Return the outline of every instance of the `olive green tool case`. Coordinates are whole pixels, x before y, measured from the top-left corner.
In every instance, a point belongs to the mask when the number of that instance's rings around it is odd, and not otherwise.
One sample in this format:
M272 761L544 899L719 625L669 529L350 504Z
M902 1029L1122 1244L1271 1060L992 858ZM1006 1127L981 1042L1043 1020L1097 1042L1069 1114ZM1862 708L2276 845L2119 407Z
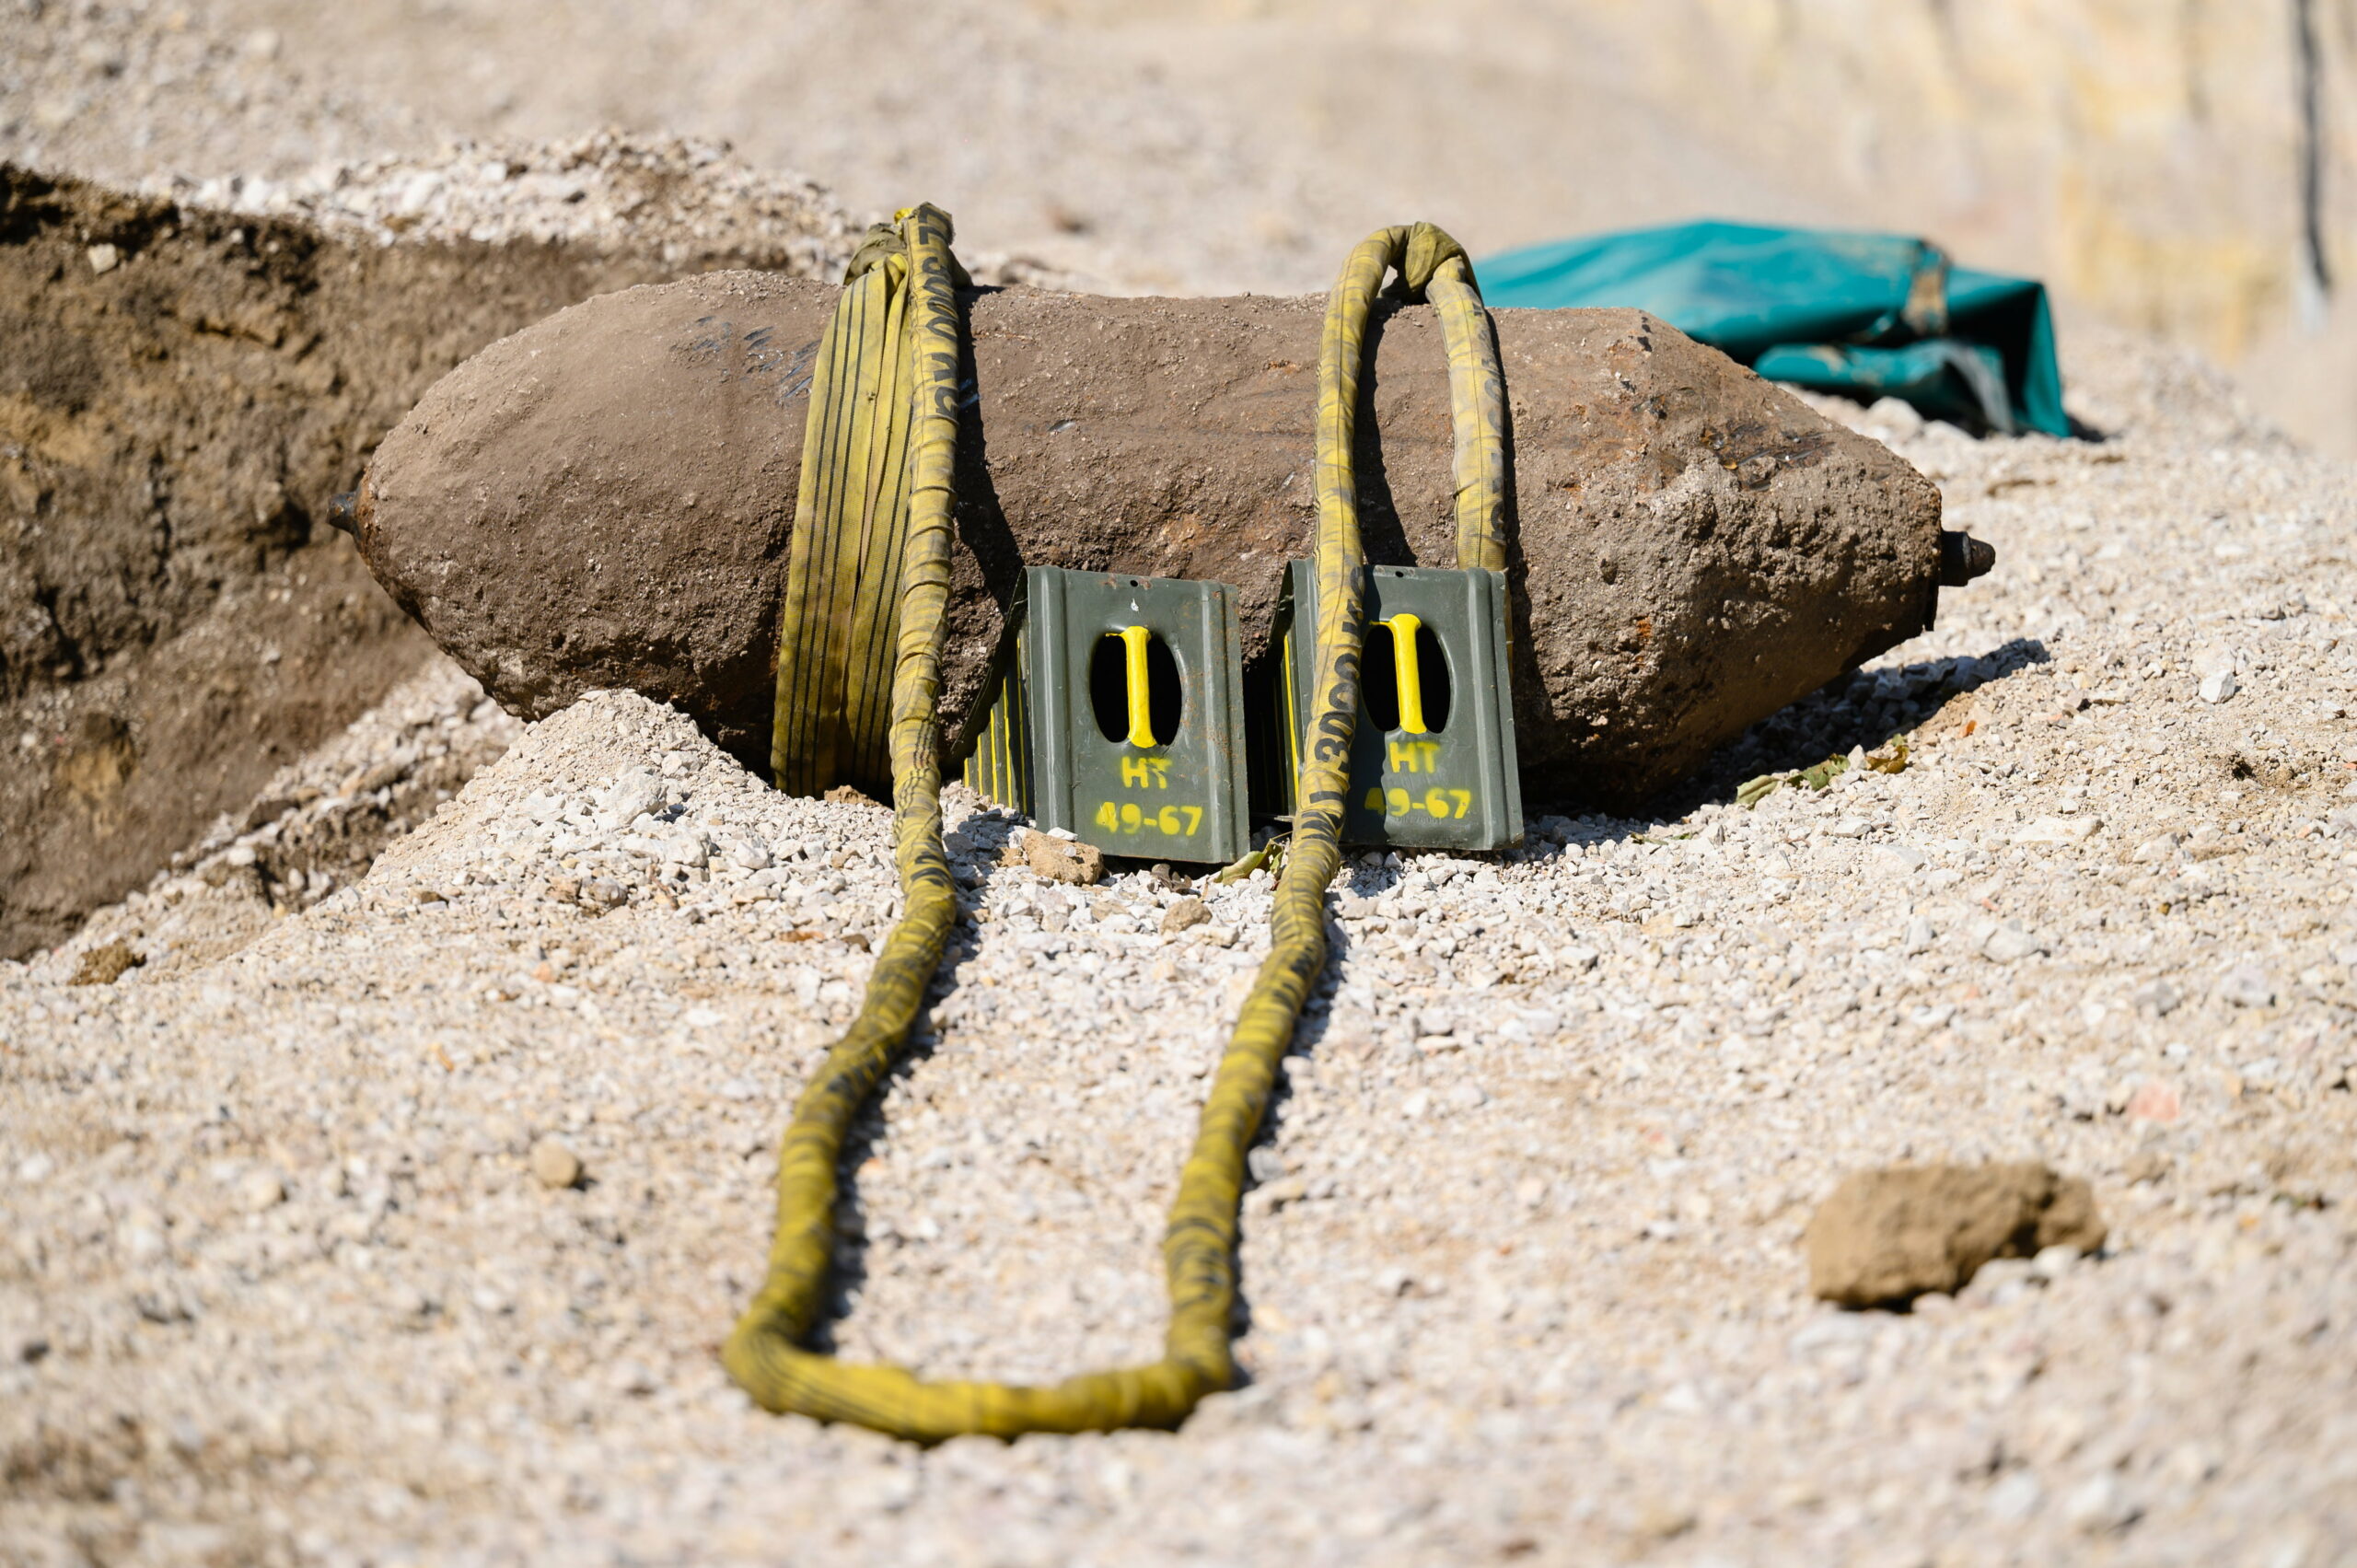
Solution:
M1250 832L1237 590L1221 584L1035 567L1027 568L996 670L991 705L963 767L964 781L988 798L1024 812L1040 830L1062 830L1109 854L1167 862L1229 863L1248 852Z
M1524 832L1507 660L1506 583L1492 571L1376 566L1367 569L1360 710L1354 726L1347 806L1341 830L1347 843L1492 851L1520 842ZM1265 816L1290 816L1301 759L1301 714L1308 710L1317 588L1311 562L1291 563L1278 605L1272 643L1277 661L1255 711L1255 804Z

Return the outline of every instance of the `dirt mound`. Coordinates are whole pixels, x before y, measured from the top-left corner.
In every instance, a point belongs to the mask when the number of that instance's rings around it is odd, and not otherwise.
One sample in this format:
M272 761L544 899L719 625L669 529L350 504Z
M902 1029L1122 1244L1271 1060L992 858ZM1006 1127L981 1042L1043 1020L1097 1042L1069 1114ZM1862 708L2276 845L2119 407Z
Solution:
M748 176L706 147L595 138L548 153L493 155L468 148L402 174L392 165L357 172L314 205L319 219L242 215L0 165L0 741L17 761L0 773L0 955L18 956L66 935L87 911L138 885L220 811L244 807L272 772L367 708L424 658L428 645L371 583L346 540L322 525L333 496L354 486L380 434L435 378L489 342L590 294L724 266L804 273L837 264L843 224L815 187ZM523 185L502 198L499 221L467 195L493 157Z

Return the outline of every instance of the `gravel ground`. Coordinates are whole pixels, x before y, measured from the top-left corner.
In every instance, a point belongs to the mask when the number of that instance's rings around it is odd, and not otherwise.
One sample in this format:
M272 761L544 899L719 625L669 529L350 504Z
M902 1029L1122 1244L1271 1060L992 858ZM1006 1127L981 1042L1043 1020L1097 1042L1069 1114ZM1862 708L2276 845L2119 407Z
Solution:
M2306 1568L2357 1562L2357 644L2351 476L2258 426L2217 378L2129 340L2075 330L2067 370L2096 443L1972 439L1896 409L1821 405L1886 440L1943 484L1951 517L2002 552L1936 632L1752 731L1653 819L1541 816L1515 854L1356 861L1334 900L1337 958L1296 1047L1246 1208L1244 1389L1212 1400L1181 1433L910 1447L750 1410L714 1359L765 1252L770 1150L794 1090L850 1009L895 902L880 809L776 797L660 708L607 693L523 731L437 665L66 946L0 979L0 1563L883 1562L926 1564L1555 1562L1966 1564L2077 1561ZM1174 889L1138 870L1074 891L1000 861L1021 824L953 789L949 811L972 902L922 1045L866 1129L833 1342L936 1372L1046 1377L1157 1350L1160 1220L1223 1030L1266 943L1267 884L1206 889L1212 921L1163 935ZM561 225L782 223L825 252L848 232L815 187L743 171L693 143L463 145L412 164L377 157L444 140L366 75L314 71L237 6L63 5L20 5L0 52L0 153L393 234L577 207ZM1052 160L999 159L1063 264L1126 287L1323 276L1350 223L1244 145L1191 131L1174 95L1144 75L1120 88L1153 161L1102 187ZM1807 1297L1800 1230L1844 1172L1897 1160L2037 1158L2093 1182L2112 1234L2096 1258L2002 1263L1908 1315L1838 1312ZM1908 766L1735 802L1742 783L1903 741ZM1095 157L1097 128L1035 112L1016 69L993 112ZM881 190L895 152L835 148Z
M769 1154L792 1093L849 1010L896 902L880 807L780 798L644 699L600 693L533 727L368 872L212 962L168 944L234 834L52 955L1 969L0 1561L25 1562L819 1562L1002 1564L1529 1562L1978 1563L2108 1561L2300 1568L2357 1561L2357 1118L2352 1112L2357 755L2351 476L2252 424L2216 378L2125 340L2081 335L2071 371L2096 442L1972 440L1892 406L1839 410L1921 465L2002 562L1930 634L1748 734L1657 819L1537 817L1527 846L1498 857L1358 858L1334 900L1338 956L1297 1046L1246 1208L1247 1388L1212 1400L1181 1433L907 1446L752 1411L714 1360L765 1250ZM1176 889L1138 869L1071 891L1000 861L1020 823L954 789L948 813L971 904L923 1042L865 1133L835 1345L940 1372L1039 1377L1155 1353L1161 1217L1220 1039L1266 942L1267 883L1202 889L1212 921L1161 935ZM2003 1262L1908 1315L1838 1312L1807 1297L1799 1231L1844 1171L1895 1160L2039 1158L2094 1183L2112 1239L2080 1262ZM354 734L489 751L505 734L447 671ZM1739 782L1898 740L1908 765L1735 803ZM110 983L69 984L88 952L116 942L157 956Z

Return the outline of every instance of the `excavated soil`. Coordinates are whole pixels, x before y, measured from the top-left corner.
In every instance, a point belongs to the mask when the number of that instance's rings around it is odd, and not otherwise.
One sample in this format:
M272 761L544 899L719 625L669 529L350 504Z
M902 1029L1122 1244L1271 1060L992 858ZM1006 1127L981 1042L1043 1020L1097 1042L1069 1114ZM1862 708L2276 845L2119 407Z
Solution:
M595 293L727 265L800 273L832 263L842 220L805 186L766 202L739 196L720 224L613 225L613 238L532 226L535 211L628 208L676 219L715 178L691 148L636 149L602 140L570 149L570 185L521 192L500 225L441 194L485 178L482 163L368 171L317 220L232 215L0 165L0 738L17 761L0 772L0 955L19 957L67 936L87 911L139 885L221 811L243 808L267 777L355 717L420 663L429 645L370 581L347 540L324 525L334 495L353 488L380 435L438 376L493 339ZM391 190L373 222L354 194ZM520 184L542 172L518 159L499 177Z

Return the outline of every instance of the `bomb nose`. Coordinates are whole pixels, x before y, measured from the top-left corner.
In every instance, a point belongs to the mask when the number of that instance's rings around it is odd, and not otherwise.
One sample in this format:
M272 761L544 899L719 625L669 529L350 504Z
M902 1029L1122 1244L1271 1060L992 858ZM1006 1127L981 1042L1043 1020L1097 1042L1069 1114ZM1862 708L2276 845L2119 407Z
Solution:
M1945 587L1961 587L1990 572L1995 564L1996 553L1992 546L1962 531L1947 530L1941 534L1939 558L1939 584Z

